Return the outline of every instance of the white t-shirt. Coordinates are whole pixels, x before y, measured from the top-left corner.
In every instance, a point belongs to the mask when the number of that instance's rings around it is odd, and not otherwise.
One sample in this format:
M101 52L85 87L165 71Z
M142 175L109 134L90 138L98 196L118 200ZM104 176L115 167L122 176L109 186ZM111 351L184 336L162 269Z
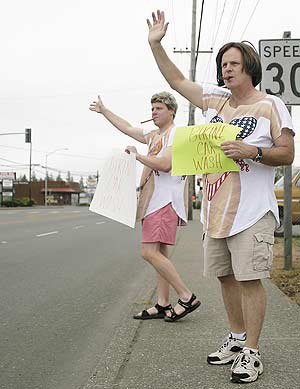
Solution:
M185 222L187 222L187 217L185 209L184 197L186 181L186 176L171 176L171 171L168 172L154 171L154 191L148 206L145 216L146 216L158 210L171 203L173 208L179 217L181 219ZM160 151L156 155L157 158L161 157L167 147L171 147L176 129L175 125L170 131L167 143L164 136L162 139ZM144 130L144 134L147 140L147 136L151 131Z
M234 235L252 226L270 210L278 221L278 207L274 191L275 168L249 159L244 159L237 162L240 168L240 172L229 172L204 175L203 199L201 213L201 220L204 225L204 229L212 238L222 238ZM269 148L274 146L274 142L281 134L283 128L293 129L291 118L287 109L282 101L275 96L270 95L251 105L242 105L233 109L229 104L231 92L226 89L212 86L203 85L203 109L206 119L206 123L221 122L233 124L241 128L239 135L242 141L250 145Z

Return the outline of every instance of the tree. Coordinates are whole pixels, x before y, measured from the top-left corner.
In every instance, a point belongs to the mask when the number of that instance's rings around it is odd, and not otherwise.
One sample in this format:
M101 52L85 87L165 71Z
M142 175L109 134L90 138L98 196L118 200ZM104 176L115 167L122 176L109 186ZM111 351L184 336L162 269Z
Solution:
M26 174L22 175L20 175L18 179L18 181L24 182L28 182L28 180L26 176Z
M74 181L70 171L68 171L67 174L66 181L69 182L73 182Z
M80 189L83 190L84 188L84 183L82 175L80 178L80 183L79 181L80 187Z
M56 181L63 182L63 180L61 176L60 172L59 172L56 178Z
M38 181L37 177L34 170L33 172L32 170L31 181L33 182L37 182Z

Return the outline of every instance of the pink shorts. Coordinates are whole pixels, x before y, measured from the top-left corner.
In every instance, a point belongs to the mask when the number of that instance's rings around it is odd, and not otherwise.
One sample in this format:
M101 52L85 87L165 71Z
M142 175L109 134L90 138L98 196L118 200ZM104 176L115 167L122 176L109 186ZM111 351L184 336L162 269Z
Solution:
M176 237L176 232L179 219L178 215L176 213L172 207L171 202L168 205L149 215L144 218L142 222L142 243L154 243L158 242L170 245L175 245Z

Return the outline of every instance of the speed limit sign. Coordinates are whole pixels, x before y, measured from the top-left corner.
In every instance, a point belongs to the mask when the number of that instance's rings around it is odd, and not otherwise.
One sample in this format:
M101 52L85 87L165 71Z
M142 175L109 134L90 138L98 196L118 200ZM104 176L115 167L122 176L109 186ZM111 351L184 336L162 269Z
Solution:
M262 75L261 90L267 93L279 96L286 105L300 105L300 40L290 39L281 39L277 40L259 40L259 52L261 57L262 71Z

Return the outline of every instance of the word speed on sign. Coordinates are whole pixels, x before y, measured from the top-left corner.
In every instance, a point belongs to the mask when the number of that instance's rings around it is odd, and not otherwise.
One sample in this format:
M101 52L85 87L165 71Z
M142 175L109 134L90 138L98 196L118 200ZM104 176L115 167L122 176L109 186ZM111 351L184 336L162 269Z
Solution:
M261 58L262 70L262 75L261 90L267 93L279 96L287 105L300 105L300 40L290 39L281 39L277 40L259 40L259 50Z

